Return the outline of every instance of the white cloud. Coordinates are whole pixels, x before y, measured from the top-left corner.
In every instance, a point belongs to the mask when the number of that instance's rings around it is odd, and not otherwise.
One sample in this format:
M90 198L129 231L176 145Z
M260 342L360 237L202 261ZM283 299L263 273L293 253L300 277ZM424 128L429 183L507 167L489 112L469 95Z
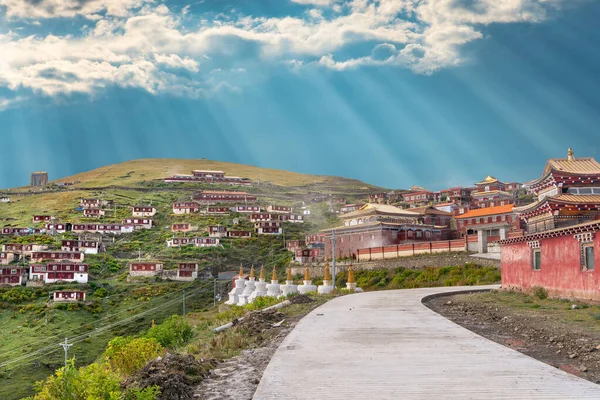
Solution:
M305 5L324 6L328 6L337 1L335 0L290 0L294 3Z
M49 96L76 92L91 93L110 85L141 88L151 93L170 92L182 95L198 96L227 82L210 80L210 71L221 70L223 75L271 61L284 64L297 71L310 65L340 70L369 66L394 65L425 74L462 63L461 48L465 44L482 38L481 27L488 24L521 22L536 23L548 18L548 12L562 3L557 0L291 0L297 3L320 7L308 10L308 15L271 18L246 16L235 20L228 15L210 22L190 14L188 5L178 13L173 13L163 4L148 0L6 0L1 0L11 21L35 21L46 18L83 16L91 20L80 35L21 36L13 31L0 36L0 86L13 90L26 89ZM351 57L343 54L348 45L367 42L376 42L371 51ZM191 31L182 26L181 18L187 19L198 18L199 28ZM219 64L224 58L235 59L235 64ZM201 62L211 64L202 71Z
M100 12L104 12L108 15L125 17L130 10L139 7L143 4L153 2L153 0L0 0L0 6L6 7L6 16L8 19L21 18L26 19L45 18L85 16L85 17L92 16Z

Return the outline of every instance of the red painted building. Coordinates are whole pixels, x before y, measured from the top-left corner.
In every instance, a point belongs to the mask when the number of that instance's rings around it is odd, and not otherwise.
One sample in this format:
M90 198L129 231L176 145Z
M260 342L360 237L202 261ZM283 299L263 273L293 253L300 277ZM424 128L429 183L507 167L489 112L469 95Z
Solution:
M292 211L292 207L287 206L275 205L269 205L268 207L267 205L266 211L270 213L291 213Z
M323 244L325 240L325 236L322 232L318 234L306 235L305 238L305 243L307 246L315 244Z
M156 262L147 262L142 261L138 262L133 262L129 263L130 272L130 276L154 276L163 269L163 264Z
M46 260L56 260L78 262L84 262L84 252L54 251L37 251L31 253L31 260L39 262Z
M261 209L261 207L260 206L244 205L238 205L234 207L234 212L241 213L260 213Z
M514 198L512 193L507 190L507 184L498 180L497 178L488 175L484 180L475 184L476 190L471 192L472 200L474 205L479 208L500 206L514 203ZM515 182L513 185L518 185Z
M104 251L104 245L97 241L75 240L62 240L61 249L63 251L79 252L83 252L86 254L97 254L100 252Z
M427 205L431 203L435 200L435 194L427 190L421 191L412 191L403 194L403 201L411 206L415 207L420 206Z
M34 223L38 223L50 221L53 219L52 216L48 215L34 215L32 219L33 224Z
M177 275L176 280L185 281L191 281L195 280L198 276L198 268L199 268L197 263L177 263Z
M173 203L173 213L178 215L185 214L194 213L198 212L200 207L198 203L192 202L175 202L177 203Z
M84 208L83 213L84 217L89 218L99 218L105 215L105 211L101 209L97 208Z
M227 237L232 238L247 238L251 237L251 233L250 231L240 230L229 230L231 231L227 231Z
M224 171L212 170L194 170L191 175L176 175L164 179L165 182L187 182L210 183L225 183L239 185L251 185L251 181L247 178L244 178L232 176L226 176Z
M530 291L537 286L546 288L551 296L600 301L600 257L597 253L600 246L600 221L593 221L572 226L539 232L500 241L501 247L501 264L502 288Z
M122 224L125 225L133 225L135 230L140 229L151 229L153 226L153 220L148 218L127 218L122 220Z
M253 196L245 192L229 191L203 191L193 196L193 199L201 202L211 204L211 203L230 202L237 202L241 201L248 202L253 202L257 200L256 196Z
M298 249L304 247L306 244L304 240L288 240L286 243L286 247L288 251L294 252Z
M30 264L29 279L33 281L42 281L46 283L67 282L88 283L88 264L65 262L54 263L42 264Z
M512 231L522 230L522 224L517 213L513 211L514 206L511 204L507 204L509 205L489 207L471 210L455 217L457 224L457 230L461 237L477 233L477 231L482 230L486 232L487 236L501 236L500 230L503 229L505 234Z
M446 189L440 191L435 194L435 202L444 202L460 204L467 204L471 202L471 190L467 188L461 187L455 187Z
M18 286L22 285L26 282L27 278L27 268L18 267L14 266L15 267L6 267L0 268L0 285Z
M298 223L303 223L304 221L303 215L295 214L281 214L278 219L281 221L285 222Z
M549 159L542 175L538 178L525 184L528 189L538 196L538 201L515 209L525 223L528 234L577 224L598 219L600 215L600 164L592 158L574 158L573 150L569 149L567 159Z
M344 220L344 226L324 230L325 257L331 257L333 236L335 235L335 243L336 257L355 257L358 249L383 246L418 241L430 241L441 240L442 227L423 223L420 214L389 205L377 204L367 204L359 210L342 216Z
M187 223L179 223L177 224L173 224L171 227L171 231L174 232L189 232L193 230L194 230L194 228L191 224Z
M216 237L218 238L227 236L227 228L224 226L216 225L218 226L208 226L207 229L210 238L211 237Z
M216 206L212 206L214 207L207 207L206 214L212 215L223 214L228 214L231 212L230 207Z
M311 263L320 262L324 260L324 248L307 248L303 249L295 249L295 261L304 264Z
M155 208L151 206L136 206L132 207L132 216L135 217L150 217L155 215L156 213L156 208Z
M68 223L51 223L45 225L45 228L48 233L64 233L68 231L71 231L72 227L72 224Z

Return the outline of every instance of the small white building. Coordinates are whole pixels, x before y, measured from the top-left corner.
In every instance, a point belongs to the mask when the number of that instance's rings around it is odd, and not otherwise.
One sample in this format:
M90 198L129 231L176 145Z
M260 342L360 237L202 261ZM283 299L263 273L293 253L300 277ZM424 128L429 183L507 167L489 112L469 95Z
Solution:
M86 292L82 291L74 290L61 290L59 291L55 291L52 293L53 297L53 301L58 302L71 302L86 301Z
M0 203L8 203L10 202L10 198L8 197L2 196L4 197L0 197Z
M150 206L135 206L133 207L132 208L132 216L135 217L150 217L155 215L157 210L154 207Z
M58 263L38 264L30 264L29 273L29 281L41 281L47 284L62 282L88 283L88 265L84 264L67 262L56 262Z

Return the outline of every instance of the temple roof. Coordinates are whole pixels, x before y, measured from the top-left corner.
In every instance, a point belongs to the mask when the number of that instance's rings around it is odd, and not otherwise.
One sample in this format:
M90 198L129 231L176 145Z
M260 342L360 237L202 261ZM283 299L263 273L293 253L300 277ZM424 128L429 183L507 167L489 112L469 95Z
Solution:
M498 179L492 176L488 175L483 181L476 183L476 185L482 185L494 183L499 182Z
M532 211L550 202L554 203L569 204L600 204L600 195L578 195L566 193L567 194L561 194L554 196L548 196L536 202L523 206L519 207L515 207L514 211L520 213L524 213Z
M454 217L457 219L463 219L477 217L495 215L504 214L509 213L513 211L514 205L509 203L508 205L489 207L478 209L471 210L461 215Z
M408 190L411 192L428 192L428 190L422 187L415 185L414 185Z
M413 217L417 218L421 214L403 209L391 205L372 203L367 203L357 210L349 213L342 216L343 219L349 219L360 216L371 215L375 214L396 215L400 216Z
M537 240L547 238L571 235L587 232L594 232L600 230L600 221L590 221L575 225L573 225L568 227L558 228L550 230L507 239L501 240L497 243L504 245Z
M472 193L472 196L475 197L487 196L494 195L505 195L503 196L508 197L512 198L513 196L509 193L504 191L496 190L491 190L493 191L488 191Z
M570 173L589 174L593 174L600 173L600 164L595 159L591 157L586 158L572 159L573 160L565 159L549 159L545 169L544 174L551 170L555 170Z
M433 206L425 206L421 207L411 208L410 211L417 213L421 215L436 215L451 216L454 214L453 213L440 210L437 209ZM451 203L449 204L453 204L455 203Z

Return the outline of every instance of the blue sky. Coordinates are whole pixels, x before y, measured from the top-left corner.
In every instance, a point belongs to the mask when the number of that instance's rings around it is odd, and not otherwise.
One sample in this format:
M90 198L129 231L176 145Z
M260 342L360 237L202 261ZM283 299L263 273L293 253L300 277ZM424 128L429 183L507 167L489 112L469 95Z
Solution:
M490 174L506 181L525 181L537 177L549 157L565 157L568 146L574 148L576 156L598 156L600 117L599 32L600 4L591 0L203 0L188 2L169 0L0 0L0 161L0 188L27 184L30 171L47 170L52 180L112 163L149 157L206 158L309 173L344 176L391 188L407 188L415 184L434 190L457 185L468 186Z

